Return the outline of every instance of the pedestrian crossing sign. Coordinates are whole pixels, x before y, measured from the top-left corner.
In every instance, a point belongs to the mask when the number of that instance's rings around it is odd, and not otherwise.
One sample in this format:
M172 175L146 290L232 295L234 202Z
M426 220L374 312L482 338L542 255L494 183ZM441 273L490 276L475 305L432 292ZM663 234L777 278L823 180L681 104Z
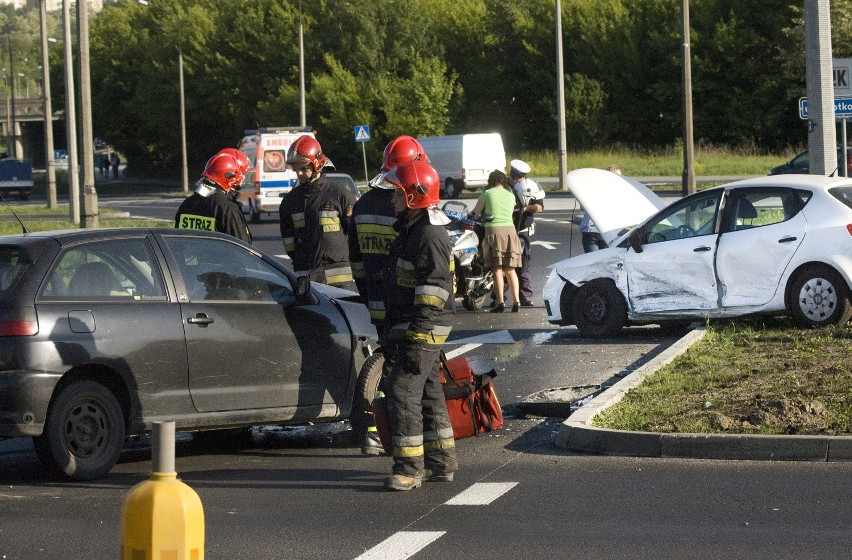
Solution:
M370 136L369 125L359 125L354 127L355 142L365 142L370 140Z

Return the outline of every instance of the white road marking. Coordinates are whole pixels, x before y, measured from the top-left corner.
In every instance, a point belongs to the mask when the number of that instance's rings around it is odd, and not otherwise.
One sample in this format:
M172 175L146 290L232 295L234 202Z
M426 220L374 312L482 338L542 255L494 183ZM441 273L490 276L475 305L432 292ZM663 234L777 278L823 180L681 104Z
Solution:
M355 560L404 560L412 556L445 534L445 531L400 531L356 558Z
M288 260L291 258L286 254L283 254L279 255L273 255L277 258L284 259L284 260Z
M556 242L542 241L539 240L530 242L530 246L537 245L543 247L550 250L554 250L556 249L555 245L561 244L560 242Z
M464 354L473 350L482 344L467 344L454 350L445 353L446 357L448 360ZM448 342L444 344L449 344Z
M444 344L463 345L469 345L474 344L476 345L472 348L464 350L466 352L483 344L513 344L516 342L508 330L501 330L501 331L485 333L484 334L457 340L448 341Z
M517 485L517 482L508 482L504 483L477 483L473 485L459 494L447 501L444 505L487 505L507 492Z

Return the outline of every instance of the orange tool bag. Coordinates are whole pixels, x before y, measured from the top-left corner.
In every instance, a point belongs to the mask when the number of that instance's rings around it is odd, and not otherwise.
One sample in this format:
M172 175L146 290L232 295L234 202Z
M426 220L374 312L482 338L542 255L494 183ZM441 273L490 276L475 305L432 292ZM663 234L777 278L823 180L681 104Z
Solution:
M496 374L494 370L481 374L474 374L467 359L462 356L447 360L442 350L439 374L455 439L462 439L503 428L503 414L492 381ZM382 397L373 401L372 407L379 436L386 453L393 454L386 399Z

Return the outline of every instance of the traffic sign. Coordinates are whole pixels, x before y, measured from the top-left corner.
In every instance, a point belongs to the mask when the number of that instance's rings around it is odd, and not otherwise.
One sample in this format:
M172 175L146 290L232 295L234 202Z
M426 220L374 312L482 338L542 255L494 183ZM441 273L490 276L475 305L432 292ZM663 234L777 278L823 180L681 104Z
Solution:
M370 136L369 125L359 125L354 127L355 142L365 142L370 140Z
M834 98L835 119L852 117L852 96L839 96ZM808 119L808 101L806 97L799 98L799 113L801 119Z

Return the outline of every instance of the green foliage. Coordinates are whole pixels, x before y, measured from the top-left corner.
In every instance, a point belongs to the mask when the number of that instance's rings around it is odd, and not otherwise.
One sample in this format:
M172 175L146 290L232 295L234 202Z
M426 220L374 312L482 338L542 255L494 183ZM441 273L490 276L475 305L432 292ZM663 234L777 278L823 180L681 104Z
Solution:
M317 0L302 5L307 123L315 127L325 149L343 171L360 170L360 148L351 136L354 125L369 124L374 138L364 146L371 166L377 166L385 143L400 133L416 135L500 131L510 152L555 150L558 140L554 1L548 0ZM300 125L299 4L297 0L149 0L147 7L130 0L118 0L92 16L90 28L94 134L117 147L129 160L128 172L141 176L179 176L181 156L178 53L182 53L190 174L195 175L213 151L236 144L246 128ZM568 144L571 150L606 149L614 145L659 148L678 144L682 135L682 71L681 2L675 0L561 0ZM696 141L729 147L756 146L761 153L804 144L807 132L797 113L796 100L804 94L804 39L801 1L790 0L693 0L690 5L694 130ZM34 60L39 60L37 11L0 8L0 28L12 42L17 69L29 65L36 80ZM852 57L852 0L831 1L834 57ZM50 48L54 107L63 107L62 49ZM49 22L53 36L59 25L54 11Z

